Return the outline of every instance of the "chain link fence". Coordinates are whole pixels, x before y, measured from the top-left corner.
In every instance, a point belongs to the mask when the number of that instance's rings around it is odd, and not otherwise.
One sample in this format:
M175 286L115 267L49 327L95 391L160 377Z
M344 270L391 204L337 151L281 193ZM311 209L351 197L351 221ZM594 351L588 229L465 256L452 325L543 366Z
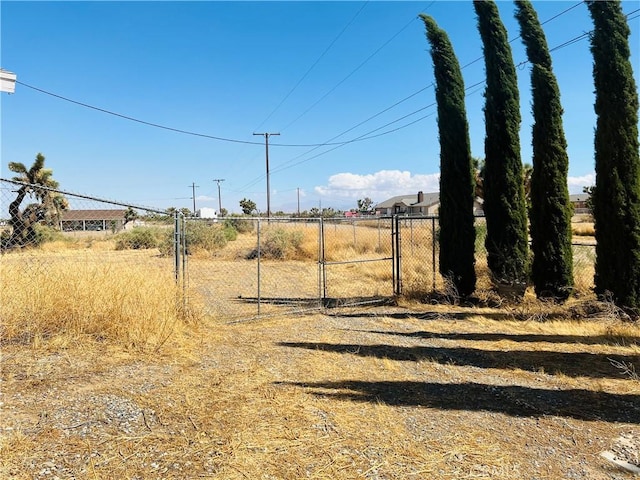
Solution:
M93 197L0 178L0 246L3 262L10 263L18 257L29 263L35 262L44 265L62 259L73 262L94 261L100 263L119 263L131 265L146 265L149 257L157 259L155 263L167 271L167 275L171 278L173 262L173 216L163 211Z
M406 296L418 298L426 296L434 292L443 292L446 288L445 282L439 271L438 217L400 217L398 221L401 241L401 293ZM573 259L574 291L577 296L592 295L594 274L595 256L595 241L581 240L580 236L575 236L573 243ZM475 267L477 279L476 287L477 291L488 291L492 288L490 272L488 267L485 243L487 230L485 218L481 216L475 218L476 239L475 244Z
M9 180L1 179L0 185L0 316L3 320L0 333L8 341L31 341L69 331L69 336L90 334L100 338L116 338L137 348L156 348L165 342L184 306L176 280L173 218L165 212Z
M173 286L178 285L183 306L229 321L259 316L337 306L387 302L399 294L414 298L423 297L446 288L438 268L438 219L433 217L271 218L230 217L209 219L185 217L178 212L167 212L1 179L0 223L2 294L6 296L18 285L27 285L29 279L44 278L51 285L68 283L72 273L84 269L108 291L115 274L134 271L141 273L133 289L158 279ZM574 273L576 294L589 294L593 286L595 251L594 244L574 244ZM489 290L491 286L484 244L486 225L483 218L476 218L476 266L478 290ZM90 302L78 294L78 310L85 309ZM105 301L117 304L120 299L107 297Z

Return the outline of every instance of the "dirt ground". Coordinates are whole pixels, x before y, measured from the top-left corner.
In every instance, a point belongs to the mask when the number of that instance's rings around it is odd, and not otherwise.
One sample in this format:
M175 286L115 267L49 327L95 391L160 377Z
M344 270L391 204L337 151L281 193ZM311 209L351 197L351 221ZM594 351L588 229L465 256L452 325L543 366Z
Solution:
M90 341L32 346L13 344L2 345L0 478L15 479L304 479L627 479L639 477L603 456L603 452L626 462L629 469L639 465L640 425L640 383L631 369L640 367L640 335L615 335L616 322L604 319L575 322L517 320L498 309L420 307L380 307L330 311L320 314L278 317L227 324L209 320L193 327L191 337L161 353L143 355Z

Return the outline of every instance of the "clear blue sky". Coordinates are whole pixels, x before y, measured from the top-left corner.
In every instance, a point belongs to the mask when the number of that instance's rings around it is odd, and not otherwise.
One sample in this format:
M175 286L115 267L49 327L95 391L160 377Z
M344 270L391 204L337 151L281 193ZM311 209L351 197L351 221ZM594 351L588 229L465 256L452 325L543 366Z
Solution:
M265 138L251 135L255 132L278 132L282 135L270 137L271 210L296 211L299 191L302 210L316 206L350 209L366 195L378 203L394 195L438 191L439 149L431 56L419 12L430 14L449 35L463 70L468 89L467 106L473 156L483 157L484 131L483 101L484 62L473 6L470 1L366 2L21 2L1 1L1 67L18 75L15 95L1 94L1 173L6 179L10 160L31 164L37 152L42 152L64 190L158 208L193 206L191 184L196 183L196 207L218 207L216 178L221 179L222 207L239 213L239 200L245 197L255 201L261 211L266 211ZM587 38L552 52L565 110L564 121L570 156L570 191L576 194L593 181L593 134L595 126L592 61ZM533 3L542 22L570 9L544 25L550 48L560 46L593 29L586 5L573 1L538 1ZM531 130L529 65L518 66L522 112L521 141L523 162L531 162ZM632 58L637 84L640 70L640 1L624 1L623 10L630 15ZM515 64L526 61L512 2L497 2L512 43ZM238 141L230 142L163 129L97 111L33 89L28 86L117 114L179 130ZM295 146L347 141L375 136L341 146Z

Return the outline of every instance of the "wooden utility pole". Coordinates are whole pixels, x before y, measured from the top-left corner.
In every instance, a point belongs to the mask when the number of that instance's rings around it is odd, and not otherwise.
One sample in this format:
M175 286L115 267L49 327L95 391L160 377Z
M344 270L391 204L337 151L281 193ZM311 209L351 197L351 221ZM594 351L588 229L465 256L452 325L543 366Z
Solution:
M215 179L212 181L217 182L218 194L219 206L218 215L221 216L222 216L221 196L220 187L220 183L224 181L226 179Z
M268 140L270 136L276 135L280 135L280 133L270 133L265 132L261 133L253 133L253 135L257 135L264 136L265 140L266 154L266 171L267 193L267 218L270 218L271 214L270 203L270 186L269 163L269 155Z
M196 216L196 204L195 189L200 187L194 184L196 183L192 183L191 187L192 189L193 208L193 216Z

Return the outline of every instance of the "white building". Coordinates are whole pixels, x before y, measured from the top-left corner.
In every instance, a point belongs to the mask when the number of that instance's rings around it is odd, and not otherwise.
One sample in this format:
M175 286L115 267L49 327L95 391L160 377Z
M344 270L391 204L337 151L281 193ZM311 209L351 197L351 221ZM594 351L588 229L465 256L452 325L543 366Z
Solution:
M197 210L197 217L205 219L216 220L218 215L217 211L214 208L204 207Z
M16 74L2 69L0 69L0 92L14 93L15 91L16 78L17 78Z

